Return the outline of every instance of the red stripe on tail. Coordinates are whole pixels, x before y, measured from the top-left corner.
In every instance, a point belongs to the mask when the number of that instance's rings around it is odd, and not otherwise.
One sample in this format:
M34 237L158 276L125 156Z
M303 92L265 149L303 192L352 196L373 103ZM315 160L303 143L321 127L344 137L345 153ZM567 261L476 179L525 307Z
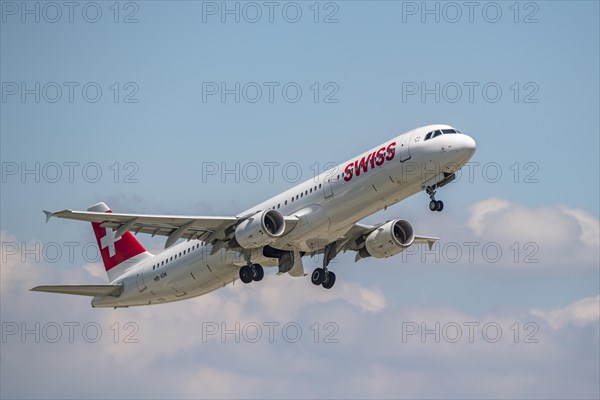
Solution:
M108 271L121 263L146 251L136 238L129 232L124 233L120 238L115 238L115 229L101 227L99 223L92 223L93 229L102 258L106 271ZM110 213L113 212L109 209L104 212Z

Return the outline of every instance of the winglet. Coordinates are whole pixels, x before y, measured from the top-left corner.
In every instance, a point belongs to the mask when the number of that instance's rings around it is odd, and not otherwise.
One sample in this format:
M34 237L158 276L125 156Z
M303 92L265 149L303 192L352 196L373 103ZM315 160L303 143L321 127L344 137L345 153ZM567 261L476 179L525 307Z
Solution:
M53 215L53 213L49 211L43 210L43 211L46 216L46 223L48 222Z
M426 243L428 246L429 250L433 250L432 249L436 241L441 240L437 237L420 236L416 235L414 238L414 243L417 244L422 243L422 244Z

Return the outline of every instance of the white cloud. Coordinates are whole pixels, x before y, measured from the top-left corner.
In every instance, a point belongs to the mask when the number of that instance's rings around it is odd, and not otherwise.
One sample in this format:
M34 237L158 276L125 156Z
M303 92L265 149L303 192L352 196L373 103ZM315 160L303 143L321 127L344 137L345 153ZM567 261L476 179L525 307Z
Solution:
M581 232L580 239L589 246L591 247L600 248L600 227L598 218L586 210L570 208L566 206L560 206L559 209L565 213L574 217L580 226Z
M600 320L600 295L593 297L589 297L582 299L564 307L548 310L535 309L531 310L532 315L544 319L554 329L560 329L569 324L573 324L577 326L584 326L595 323L597 325Z
M33 343L11 335L2 346L2 397L41 397L51 393L58 397L151 397L194 398L199 396L222 398L244 397L379 398L456 397L599 397L600 389L594 377L598 375L598 296L586 298L560 309L523 311L505 309L480 315L444 303L425 306L396 303L376 285L350 282L342 267L335 267L339 279L332 291L313 286L308 280L274 275L270 269L262 282L249 285L236 284L195 299L165 305L124 309L92 309L87 298L28 292L33 285L44 284L106 282L105 274L100 265L92 264L79 268L61 268L14 256L2 265L1 295L2 321L25 323L30 328L36 323L76 321L81 326L92 321L103 329L103 338L96 343L87 343L78 332L73 343L66 341ZM593 249L597 218L580 210L558 207L532 209L497 199L474 204L468 228L461 228L466 240L475 233L480 240L493 240L502 222L515 223L523 238L534 233L550 244L566 236L571 242ZM255 344L235 333L223 338L220 332L203 341L203 322L234 330L249 323L263 325L262 338ZM439 342L419 332L402 341L406 322L431 329L440 323ZM483 338L482 327L492 321L502 328L502 338L493 344ZM281 330L290 321L302 328L302 339L294 343L285 340ZM462 326L462 337L456 344L447 340L443 330L449 322ZM526 323L535 322L537 343L524 343ZM549 223L563 227L557 238L534 224ZM138 330L133 337L139 343L124 343L130 321ZM270 343L264 323L277 322L274 341ZM477 322L473 343L464 323ZM2 231L2 240L15 240ZM514 327L520 332L515 344ZM494 300L500 305L506 300L500 297ZM114 340L115 327L120 337ZM325 338L336 340L326 344Z
M526 257L536 262L530 264L544 267L558 264L565 269L580 265L597 266L600 261L600 248L599 219L589 212L564 206L531 207L496 198L492 198L474 203L470 208L470 215L467 225L474 238L487 243L491 242L499 244L505 253L513 255L520 261ZM520 253L515 254L515 242L520 249Z
M497 213L510 207L510 202L504 199L492 198L473 204L470 208L470 212L471 214L467 226L471 228L476 235L481 235L486 229L486 219L495 213Z

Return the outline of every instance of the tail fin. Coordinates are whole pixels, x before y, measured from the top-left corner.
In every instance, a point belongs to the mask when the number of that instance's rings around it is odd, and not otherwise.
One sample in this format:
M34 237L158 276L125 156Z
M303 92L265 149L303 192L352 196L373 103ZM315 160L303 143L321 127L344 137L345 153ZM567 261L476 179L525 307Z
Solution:
M108 277L111 282L124 273L129 267L138 263L143 260L152 256L139 242L130 232L125 232L121 237L115 237L116 231L111 228L104 228L98 223L92 223L93 229L102 258ZM88 211L112 213L112 212L105 203L101 202L89 208Z

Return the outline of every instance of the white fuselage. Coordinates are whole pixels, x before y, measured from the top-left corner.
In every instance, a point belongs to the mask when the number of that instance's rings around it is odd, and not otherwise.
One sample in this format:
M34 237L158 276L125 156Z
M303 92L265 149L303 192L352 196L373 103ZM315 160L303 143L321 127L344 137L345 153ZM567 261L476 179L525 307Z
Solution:
M471 157L475 149L475 140L464 134L447 134L425 141L425 135L432 130L453 129L447 125L429 125L402 134L314 178L300 184L239 214L239 218L263 210L274 209L287 216L297 216L300 220L293 230L270 245L281 250L292 250L291 243L301 252L314 252L342 237L355 223L366 217L421 191L427 182L458 171ZM124 283L124 292L118 297L96 297L91 301L94 307L115 307L152 304L180 300L205 294L228 284L238 278L239 268L247 263L239 252L222 249L211 255L212 245L199 241L193 240L176 245L132 267L112 283ZM277 259L265 258L260 248L252 252L252 262L268 266L277 266Z

